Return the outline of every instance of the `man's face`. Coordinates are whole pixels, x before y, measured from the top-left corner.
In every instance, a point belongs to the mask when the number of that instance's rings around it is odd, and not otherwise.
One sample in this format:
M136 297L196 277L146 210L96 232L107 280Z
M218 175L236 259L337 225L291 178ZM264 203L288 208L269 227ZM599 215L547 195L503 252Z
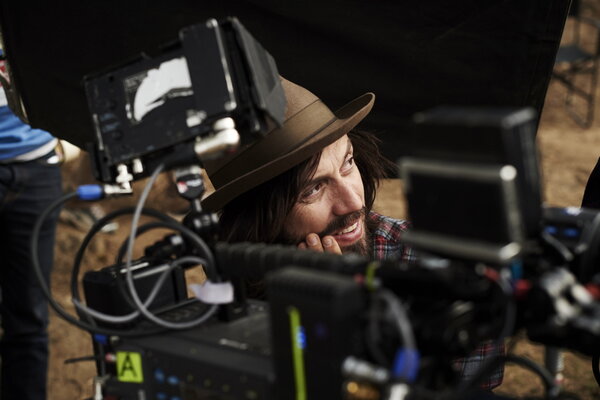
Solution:
M363 254L367 252L365 217L365 200L364 189L360 173L354 162L352 144L350 138L346 135L324 149L315 173L309 180L306 186L302 189L298 200L286 218L284 230L286 238L292 243L306 245L308 234L317 234L320 239L328 235L333 237L343 252L353 251Z

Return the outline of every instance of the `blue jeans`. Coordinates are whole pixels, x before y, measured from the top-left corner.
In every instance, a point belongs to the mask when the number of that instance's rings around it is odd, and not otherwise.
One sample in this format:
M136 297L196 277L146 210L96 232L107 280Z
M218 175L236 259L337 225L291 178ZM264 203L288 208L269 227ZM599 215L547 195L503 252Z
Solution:
M2 367L0 373L0 399L5 400L45 399L48 361L48 303L36 280L31 261L30 241L32 229L38 216L51 202L62 194L60 170L57 165L49 165L46 161L54 152L47 156L28 162L0 165L0 316L3 333L0 343L0 354ZM44 222L40 236L39 245L40 262L47 279L49 277L53 261L53 252L58 211Z

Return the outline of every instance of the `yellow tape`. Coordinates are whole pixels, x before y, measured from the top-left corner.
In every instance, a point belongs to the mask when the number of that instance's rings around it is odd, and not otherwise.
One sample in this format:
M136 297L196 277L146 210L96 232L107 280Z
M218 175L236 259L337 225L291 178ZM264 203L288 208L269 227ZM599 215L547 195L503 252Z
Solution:
M365 280L365 284L366 288L370 291L374 291L376 288L375 277L375 273L378 268L379 268L380 264L380 263L376 261L372 261L367 265L366 269Z
M143 378L142 363L141 354L136 352L117 352L116 356L117 360L117 377L119 381L123 382L138 383L142 383L144 379Z

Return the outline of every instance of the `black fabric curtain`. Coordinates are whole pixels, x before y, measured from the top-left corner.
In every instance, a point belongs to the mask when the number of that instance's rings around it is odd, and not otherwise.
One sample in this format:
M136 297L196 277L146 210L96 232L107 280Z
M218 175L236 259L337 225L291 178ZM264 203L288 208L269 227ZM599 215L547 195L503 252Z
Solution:
M139 0L115 1L104 0L47 2L11 0L0 2L0 20L6 52L32 126L46 129L80 146L92 140L92 130L82 84L85 75L122 62L144 51L150 54L158 52L161 45L176 39L180 28L214 17L236 16L274 57L282 75L310 89L334 109L367 91L375 92L377 98L374 110L363 125L379 133L385 142L384 151L391 158L402 155L405 149L407 122L414 113L439 105L466 105L522 107L529 106L541 112L554 60L568 11L569 0L421 0L417 1L391 0L366 1L362 0L281 1L271 0L222 0L218 1L176 0L157 2Z

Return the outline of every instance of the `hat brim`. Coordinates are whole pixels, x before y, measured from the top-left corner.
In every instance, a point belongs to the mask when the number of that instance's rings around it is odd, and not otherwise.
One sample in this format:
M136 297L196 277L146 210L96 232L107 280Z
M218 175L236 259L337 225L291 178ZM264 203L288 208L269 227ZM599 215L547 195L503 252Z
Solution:
M260 167L246 173L224 185L202 200L202 208L211 211L217 211L236 197L273 178L304 161L345 135L361 121L370 111L373 105L375 97L373 93L366 93L343 106L333 114L337 117L332 122L297 148L283 155L264 164Z

